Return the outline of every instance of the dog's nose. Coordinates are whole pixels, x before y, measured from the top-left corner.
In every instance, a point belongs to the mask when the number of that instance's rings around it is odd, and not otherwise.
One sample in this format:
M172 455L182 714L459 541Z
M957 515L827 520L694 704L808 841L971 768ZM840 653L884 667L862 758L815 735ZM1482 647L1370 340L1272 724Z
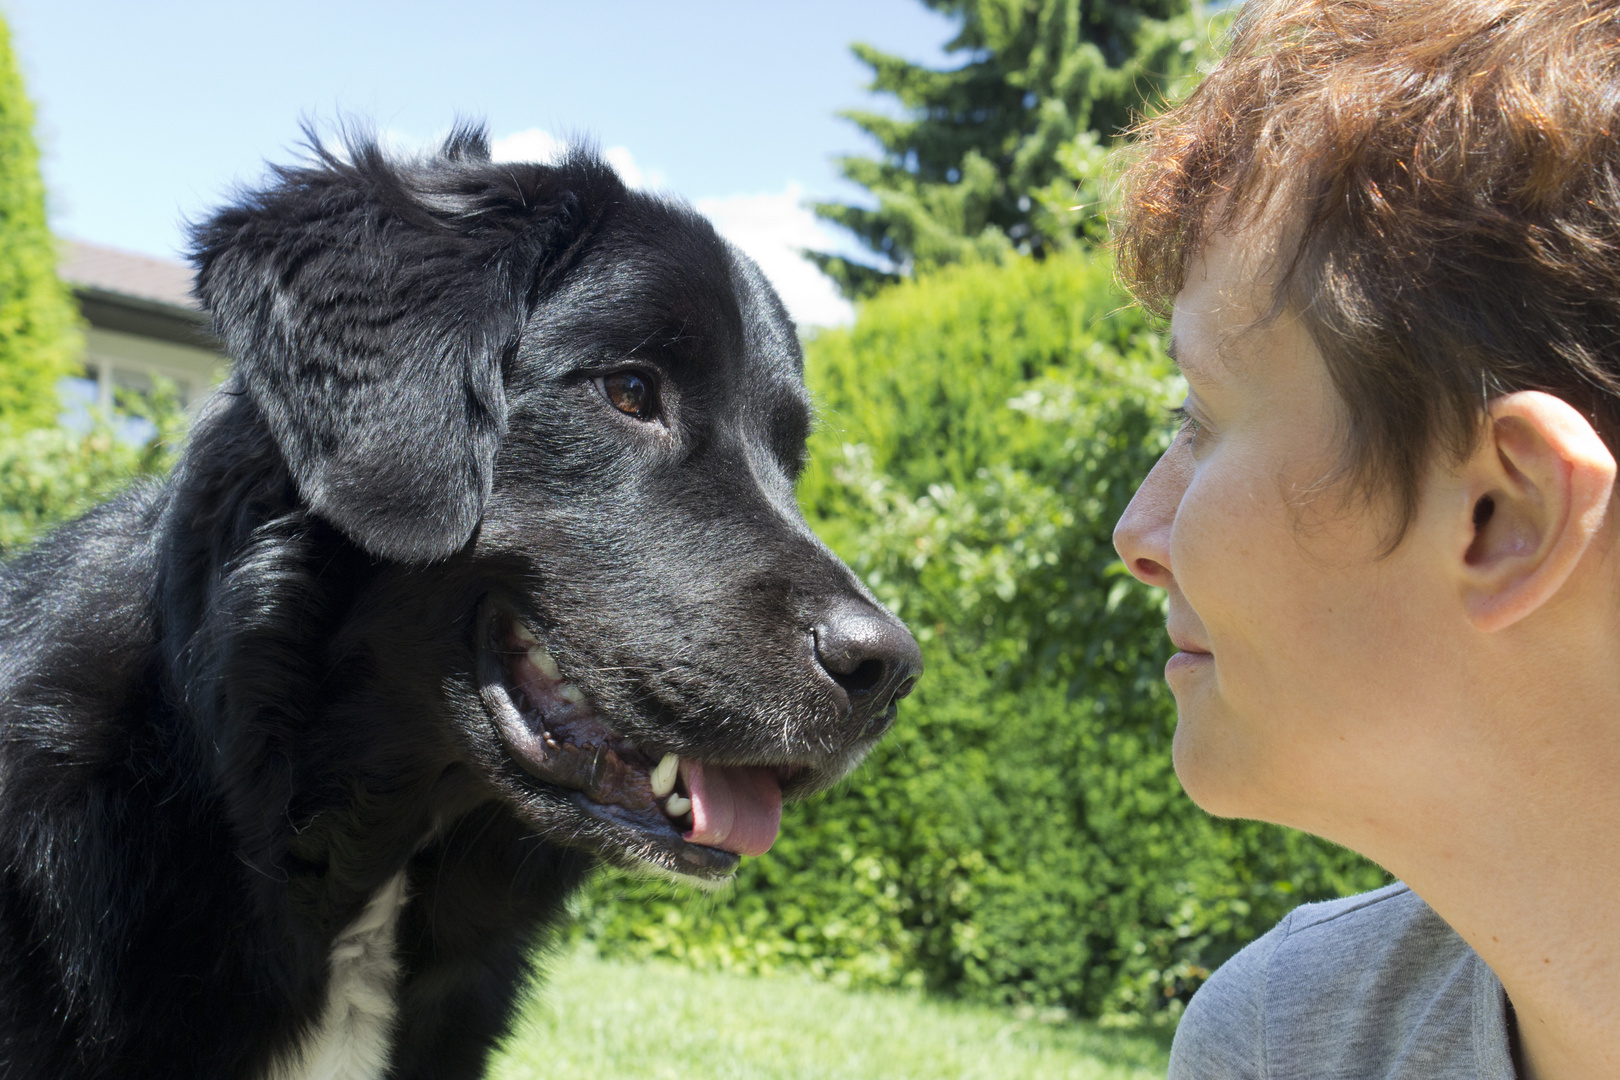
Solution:
M853 720L873 735L887 727L893 716L892 704L910 692L924 665L918 644L904 625L890 615L858 602L843 602L834 607L814 626L814 643L817 662L848 696Z

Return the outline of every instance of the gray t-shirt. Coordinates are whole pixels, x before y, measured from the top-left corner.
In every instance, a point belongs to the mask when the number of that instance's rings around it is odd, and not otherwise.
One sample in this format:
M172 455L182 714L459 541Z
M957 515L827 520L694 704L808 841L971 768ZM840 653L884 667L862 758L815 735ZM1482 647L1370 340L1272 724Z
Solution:
M1500 981L1472 949L1406 885L1397 884L1343 900L1303 905L1221 967L1194 996L1178 1028L1171 1054L1169 1080L1513 1080L1504 994Z

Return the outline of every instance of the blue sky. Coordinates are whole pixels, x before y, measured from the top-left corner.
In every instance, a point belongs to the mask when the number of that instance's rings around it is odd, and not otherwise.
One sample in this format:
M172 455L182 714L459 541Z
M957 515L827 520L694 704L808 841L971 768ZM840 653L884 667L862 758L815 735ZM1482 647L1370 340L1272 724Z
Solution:
M267 162L293 157L303 117L328 125L339 115L363 118L400 145L423 145L459 118L482 118L509 157L538 154L557 137L590 135L641 184L687 197L760 262L802 321L823 324L847 320L848 308L792 249L839 243L799 206L806 197L858 197L835 173L834 155L870 149L858 131L833 115L840 108L877 106L848 47L856 39L929 64L942 64L953 25L913 0L603 0L599 2L472 0L450 3L285 0L274 4L156 0L0 0L36 108L54 227L65 236L170 258L182 250L181 222L222 201L235 183L254 182Z

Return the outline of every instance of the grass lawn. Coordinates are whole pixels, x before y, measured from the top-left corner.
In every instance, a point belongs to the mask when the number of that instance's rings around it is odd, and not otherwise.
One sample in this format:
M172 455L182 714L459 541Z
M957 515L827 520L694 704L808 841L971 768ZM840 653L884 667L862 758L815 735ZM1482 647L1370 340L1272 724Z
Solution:
M1165 1050L1152 1039L1104 1032L1077 1022L1047 1023L1009 1010L944 1003L900 992L848 992L801 974L754 977L691 970L671 963L603 960L583 947L560 955L513 1040L490 1072L498 1080L588 1077L592 1080L947 1080L1161 1080L1165 1070Z

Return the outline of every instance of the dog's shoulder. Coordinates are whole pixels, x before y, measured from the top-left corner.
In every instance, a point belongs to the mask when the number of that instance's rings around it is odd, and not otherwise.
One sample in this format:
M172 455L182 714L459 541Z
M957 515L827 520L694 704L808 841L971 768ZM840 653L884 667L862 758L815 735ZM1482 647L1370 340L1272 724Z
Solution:
M152 608L152 585L159 556L157 525L167 494L159 485L138 485L117 498L48 534L34 546L0 567L0 712L9 727L23 712L49 705L55 713L74 712L97 699L112 700L123 696L118 684L149 659L155 642Z

